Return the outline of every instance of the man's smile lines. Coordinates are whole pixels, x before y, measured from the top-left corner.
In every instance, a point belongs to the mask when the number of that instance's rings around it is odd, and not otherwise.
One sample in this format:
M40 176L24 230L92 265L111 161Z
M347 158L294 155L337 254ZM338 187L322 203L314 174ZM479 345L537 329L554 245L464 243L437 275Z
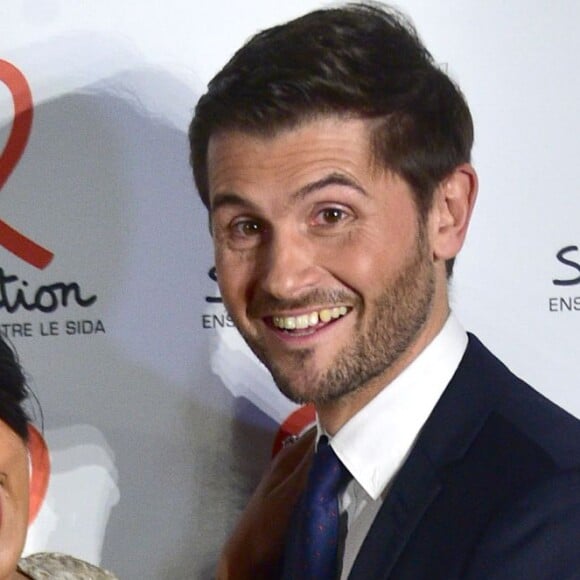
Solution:
M285 330L301 330L317 326L320 323L326 323L339 318L347 314L348 310L346 306L327 308L296 316L272 316L272 322L275 327Z

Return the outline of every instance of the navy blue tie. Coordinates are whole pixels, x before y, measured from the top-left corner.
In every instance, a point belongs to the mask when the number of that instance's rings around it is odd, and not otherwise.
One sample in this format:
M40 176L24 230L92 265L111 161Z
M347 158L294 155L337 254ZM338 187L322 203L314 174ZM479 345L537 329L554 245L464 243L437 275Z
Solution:
M336 578L338 568L337 564L339 536L339 513L338 494L345 483L348 471L335 454L326 436L321 436L309 473L306 487L292 518L286 545L282 579L287 580L332 580Z

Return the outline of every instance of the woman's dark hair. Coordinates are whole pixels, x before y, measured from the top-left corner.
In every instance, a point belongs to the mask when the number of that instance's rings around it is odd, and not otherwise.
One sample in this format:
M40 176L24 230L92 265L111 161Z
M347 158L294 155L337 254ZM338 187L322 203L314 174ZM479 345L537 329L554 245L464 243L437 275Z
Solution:
M23 371L19 363L15 352L0 334L0 419L10 427L25 443L28 439L28 425L30 421L29 417L24 407L24 403L28 397L28 391Z

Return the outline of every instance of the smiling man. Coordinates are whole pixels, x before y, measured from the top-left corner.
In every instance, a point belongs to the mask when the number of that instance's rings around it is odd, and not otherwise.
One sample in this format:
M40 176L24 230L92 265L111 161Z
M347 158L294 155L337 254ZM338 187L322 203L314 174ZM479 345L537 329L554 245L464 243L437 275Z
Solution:
M243 47L213 80L197 106L190 132L192 165L199 194L209 210L219 286L229 312L247 343L270 371L279 389L294 402L315 404L318 427L281 452L262 481L227 546L219 566L218 578L487 579L580 578L580 423L512 375L475 337L466 333L449 309L448 286L454 259L463 244L477 192L477 178L469 158L474 135L469 109L459 89L434 62L411 26L399 13L373 5L351 5L316 12L258 34Z

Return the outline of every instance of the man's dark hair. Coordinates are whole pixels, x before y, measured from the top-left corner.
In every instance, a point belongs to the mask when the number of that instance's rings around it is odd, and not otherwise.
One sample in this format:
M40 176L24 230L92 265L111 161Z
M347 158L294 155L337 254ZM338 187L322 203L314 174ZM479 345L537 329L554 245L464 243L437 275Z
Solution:
M5 423L25 442L28 440L28 430L29 418L24 408L24 403L28 396L28 391L24 375L22 369L19 364L15 353L0 334L0 419Z
M473 124L466 101L457 86L434 62L411 23L397 11L373 4L349 4L342 7L315 11L287 23L258 33L243 46L209 84L207 91L198 102L189 132L192 165L196 185L202 201L209 208L207 165L208 144L211 136L223 131L236 130L268 136L322 115L341 115L374 120L370 145L376 162L403 177L412 187L420 215L424 217L430 208L435 187L460 164L469 161L473 138ZM452 260L447 263L448 275L452 269Z

